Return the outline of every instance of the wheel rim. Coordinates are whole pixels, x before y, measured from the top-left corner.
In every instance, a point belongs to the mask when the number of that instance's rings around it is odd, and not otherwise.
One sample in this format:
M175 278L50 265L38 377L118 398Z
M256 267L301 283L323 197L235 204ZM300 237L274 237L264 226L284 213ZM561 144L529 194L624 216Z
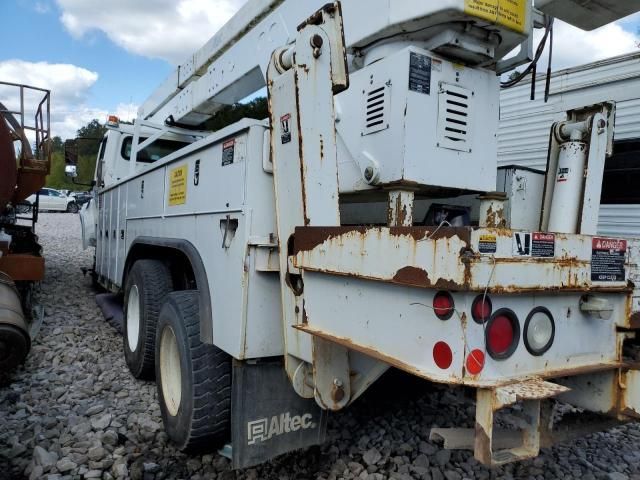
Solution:
M175 417L178 413L181 401L181 371L179 350L176 337L172 328L167 326L163 330L160 345L160 371L162 390L165 405L170 415Z
M137 348L140 334L140 309L139 294L137 286L134 284L129 291L126 320L127 324L127 338L129 349L133 352L135 352Z

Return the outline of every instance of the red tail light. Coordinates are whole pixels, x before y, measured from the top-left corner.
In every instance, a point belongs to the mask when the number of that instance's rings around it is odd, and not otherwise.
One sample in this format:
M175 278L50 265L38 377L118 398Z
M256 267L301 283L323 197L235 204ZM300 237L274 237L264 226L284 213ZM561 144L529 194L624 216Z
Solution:
M450 347L447 343L443 342L439 342L434 345L433 354L434 360L436 364L439 368L444 370L448 369L451 365L453 361L453 355L452 351Z
M475 349L468 355L466 363L466 368L467 372L471 375L477 375L481 372L484 367L485 361L485 355L480 349Z
M472 317L476 323L482 324L486 322L491 316L493 308L492 303L489 297L484 295L478 295L473 302L471 311Z
M516 350L519 342L520 330L518 319L513 311L506 309L501 309L494 314L489 321L486 327L486 341L487 351L492 358L498 360L508 359Z
M447 320L451 318L454 314L455 306L453 298L448 292L437 292L433 299L433 306L435 314L439 319L443 320Z

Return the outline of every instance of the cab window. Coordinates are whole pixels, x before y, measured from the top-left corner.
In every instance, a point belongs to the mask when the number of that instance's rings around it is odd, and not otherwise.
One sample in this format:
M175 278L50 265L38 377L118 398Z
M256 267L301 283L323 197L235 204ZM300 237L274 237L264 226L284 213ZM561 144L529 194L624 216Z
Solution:
M138 163L153 163L183 148L190 144L187 142L183 142L163 139L159 139L138 153L137 160ZM124 139L121 150L121 155L126 161L130 160L133 137L129 136ZM147 138L141 137L139 142L141 143L147 140Z

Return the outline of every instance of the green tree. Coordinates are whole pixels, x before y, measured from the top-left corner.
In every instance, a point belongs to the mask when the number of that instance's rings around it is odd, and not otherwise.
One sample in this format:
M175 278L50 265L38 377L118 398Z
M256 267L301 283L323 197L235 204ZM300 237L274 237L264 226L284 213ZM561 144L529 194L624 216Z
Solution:
M225 107L216 113L212 118L205 122L204 129L207 130L217 131L244 118L250 118L260 120L267 118L269 115L267 98L263 97L259 97L247 103L242 104L238 103Z
M78 176L75 181L82 184L89 184L93 179L100 142L107 130L96 118L86 125L82 127L77 131L78 148ZM86 190L88 187L75 184L72 180L65 175L64 147L64 143L60 136L52 138L52 162L49 176L47 178L47 186L58 189L81 190Z

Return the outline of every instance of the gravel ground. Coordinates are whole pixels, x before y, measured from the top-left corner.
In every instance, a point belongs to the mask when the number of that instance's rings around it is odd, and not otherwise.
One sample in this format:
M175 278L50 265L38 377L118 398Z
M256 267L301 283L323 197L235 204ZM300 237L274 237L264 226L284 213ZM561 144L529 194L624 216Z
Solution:
M81 275L80 267L91 267L92 253L80 251L79 219L73 214L42 214L38 232L46 251L47 274L39 296L45 308L45 322L25 366L15 373L12 384L0 388L0 479L45 478L51 480L92 478L113 479L277 479L354 479L373 480L396 479L459 480L467 478L580 479L640 480L640 426L633 424L544 451L538 459L490 471L477 463L469 452L449 452L428 441L429 427L469 426L474 410L463 393L436 388L399 374L390 375L346 412L334 415L329 420L329 441L321 447L284 456L266 465L240 472L231 471L227 460L215 454L188 458L171 447L163 430L157 401L155 384L136 381L130 376L123 360L121 338L103 319L95 303L89 280Z

